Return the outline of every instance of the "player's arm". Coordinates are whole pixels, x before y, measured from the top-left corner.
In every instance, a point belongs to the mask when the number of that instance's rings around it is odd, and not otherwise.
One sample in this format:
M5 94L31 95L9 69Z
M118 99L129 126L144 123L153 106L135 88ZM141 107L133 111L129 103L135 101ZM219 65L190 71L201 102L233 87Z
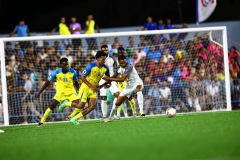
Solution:
M92 64L89 64L85 69L82 74L80 78L82 81L84 83L91 89L95 92L99 91L98 90L96 87L92 86L92 84L86 79L86 75L87 76L90 74L92 66Z
M105 76L103 79L107 81L110 81L123 82L127 79L128 76L131 72L133 70L133 66L132 65L128 65L126 69L125 67L125 72L123 73L121 77L109 77Z
M91 85L91 83L89 83L89 82L84 75L81 75L81 78L80 78L82 81L84 83L91 89L95 92L99 91L98 90L97 88Z
M107 81L102 84L103 85L98 86L98 89L100 89L105 86L108 87L110 87L111 83L110 81ZM107 70L106 69L105 76L109 76L108 77L110 76L110 72L108 67L106 66L105 66Z
M34 99L38 99L43 91L52 83L48 80L48 81L44 83L44 84L40 90L37 94Z
M120 82L124 82L128 76L128 75L129 74L125 73L120 77L111 77L105 76L103 79L106 81L113 81Z
M78 93L80 86L78 81L74 81L74 86L76 89Z
M74 84L73 84L75 88L77 91L78 92L80 87L79 82L78 75L77 77L77 73L74 69L74 74L73 78Z
M51 84L51 82L55 80L56 79L56 75L57 73L55 70L49 77L47 83L46 81L40 90L37 94L34 99L38 99L43 91Z

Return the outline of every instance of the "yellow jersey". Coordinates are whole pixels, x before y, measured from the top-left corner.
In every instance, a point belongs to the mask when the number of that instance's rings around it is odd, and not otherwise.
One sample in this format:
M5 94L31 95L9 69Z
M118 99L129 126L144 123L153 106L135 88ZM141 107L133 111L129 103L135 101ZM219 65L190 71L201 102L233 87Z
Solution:
M56 70L49 76L48 80L51 82L56 81L56 94L64 95L68 95L75 94L76 92L74 85L74 81L78 81L78 79L77 74L75 70L69 67L67 73L63 73L62 70L62 68L60 68Z
M70 33L68 26L66 24L62 23L60 23L59 26L59 31L60 35L71 35L71 31Z
M95 28L95 21L93 20L89 21L91 22L87 21L86 22L86 26L87 24L88 28L85 32L85 34L94 34Z
M96 87L101 79L104 75L109 76L110 76L109 72L109 68L104 64L102 67L98 67L97 64L97 62L92 62L94 63L89 64L85 69L82 74L86 77L87 80L91 85Z

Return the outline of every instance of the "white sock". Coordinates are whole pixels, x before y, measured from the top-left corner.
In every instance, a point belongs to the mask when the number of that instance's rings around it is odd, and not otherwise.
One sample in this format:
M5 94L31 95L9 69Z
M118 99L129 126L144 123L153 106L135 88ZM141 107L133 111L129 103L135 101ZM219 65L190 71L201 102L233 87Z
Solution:
M125 117L128 117L127 110L127 106L125 102L122 104L122 109Z
M120 117L120 113L122 112L117 112L117 116Z
M115 98L113 102L113 105L110 113L109 118L114 118L112 117L116 114L118 106L117 108L115 104L117 100L117 98Z
M107 117L108 108L107 101L105 100L101 100L101 108L103 116L103 117Z
M143 111L143 96L142 91L138 91L140 92L137 92L137 98L140 111L140 115L141 114L145 113Z

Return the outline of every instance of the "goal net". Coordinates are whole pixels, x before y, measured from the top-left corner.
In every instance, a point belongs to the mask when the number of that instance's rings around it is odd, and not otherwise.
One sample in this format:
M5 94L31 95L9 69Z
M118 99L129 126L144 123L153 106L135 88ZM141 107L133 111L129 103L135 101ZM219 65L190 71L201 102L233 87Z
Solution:
M231 110L230 88L228 64L228 56L226 27L207 27L205 28L195 28L149 31L141 31L89 34L65 36L41 36L21 38L4 38L0 39L1 63L1 87L0 124L10 125L26 123L36 123L50 105L55 93L55 84L53 83L44 91L38 101L34 101L34 97L46 81L49 75L59 67L59 59L62 57L67 57L69 61L70 67L76 70L79 77L86 66L95 60L94 56L103 44L108 45L110 55L117 58L117 48L121 46L125 48L125 53L131 60L144 84L143 92L144 100L144 112L148 115L154 115L165 114L165 110L169 107L176 107L177 113L200 112L210 111ZM60 113L56 107L46 121L48 122L63 121L67 120L67 116L74 110L70 107ZM101 99L98 95L97 108L83 118L87 119L96 119L102 117L101 106ZM129 117L132 116L132 109L127 101L125 111ZM133 94L136 104L137 111L139 110L137 98ZM112 102L110 100L109 105L109 113L110 111ZM27 88L31 88L30 92L25 91ZM120 116L125 116L122 112Z

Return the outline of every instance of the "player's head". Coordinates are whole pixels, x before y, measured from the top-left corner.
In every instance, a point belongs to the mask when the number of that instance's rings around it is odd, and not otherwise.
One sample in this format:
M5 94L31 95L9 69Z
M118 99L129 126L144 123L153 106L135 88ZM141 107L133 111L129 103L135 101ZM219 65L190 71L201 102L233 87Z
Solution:
M118 50L118 57L120 55L124 55L125 54L125 50L124 47L118 47L117 52Z
M66 57L62 57L60 60L60 64L62 69L62 72L66 72L67 71L69 66L68 63L68 59Z
M104 65L106 58L106 53L103 51L97 51L96 56L95 57L99 66L100 66Z
M127 64L126 57L127 56L121 55L118 56L118 60L119 66L122 66L120 67L125 68Z
M101 51L103 51L107 54L105 55L108 56L108 46L106 45L102 45L101 47Z

